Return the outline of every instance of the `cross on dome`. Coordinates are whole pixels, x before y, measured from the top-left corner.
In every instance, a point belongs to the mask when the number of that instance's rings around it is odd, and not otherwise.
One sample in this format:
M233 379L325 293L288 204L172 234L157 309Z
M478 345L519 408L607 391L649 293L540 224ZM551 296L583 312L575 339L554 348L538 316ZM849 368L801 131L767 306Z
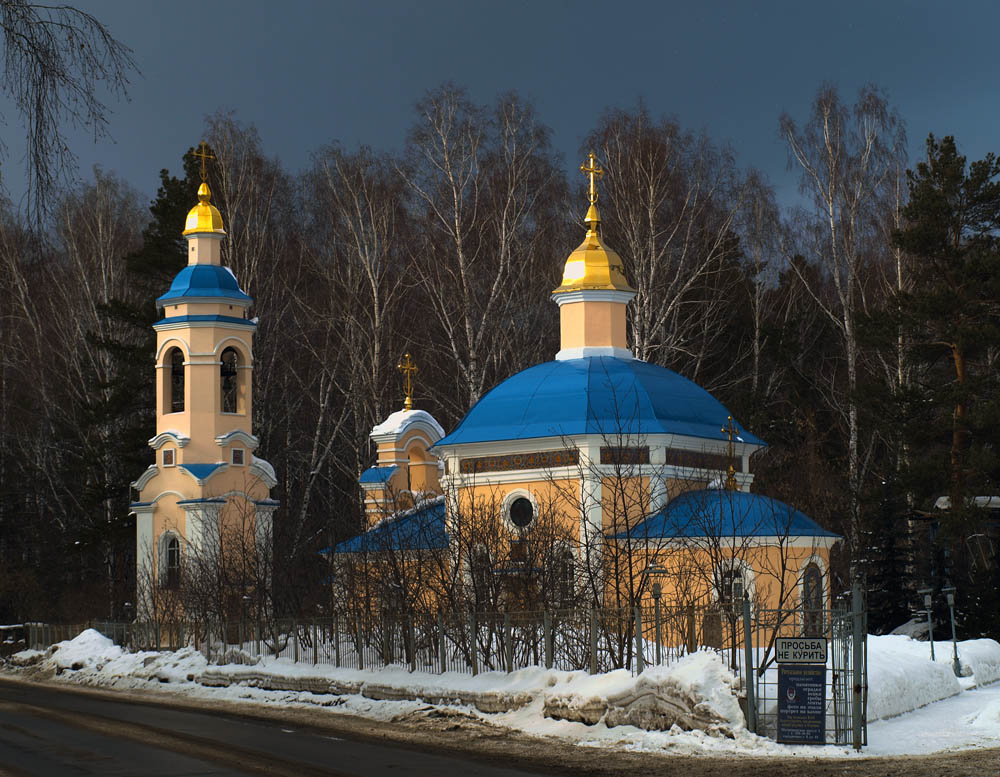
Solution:
M581 164L580 169L588 178L588 194L589 202L593 205L597 203L599 197L599 193L597 187L597 180L603 177L604 171L597 163L594 151L589 152L588 162Z
M413 390L413 376L419 371L416 363L412 360L411 355L407 352L397 366L397 370L404 375L405 396L404 405L404 410L412 410L413 406L412 398Z
M208 152L208 147L206 142L202 139L198 151L193 152L193 156L200 159L201 164L200 171L202 183L207 181L207 170L206 163L209 159L213 160L217 159L213 155Z

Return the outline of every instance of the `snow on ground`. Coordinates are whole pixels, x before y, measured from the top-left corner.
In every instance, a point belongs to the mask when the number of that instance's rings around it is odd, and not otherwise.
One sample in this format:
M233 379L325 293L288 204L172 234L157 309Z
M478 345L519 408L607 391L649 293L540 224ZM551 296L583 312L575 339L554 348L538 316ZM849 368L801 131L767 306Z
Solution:
M33 666L56 673L61 681L106 687L172 691L204 699L222 699L288 707L305 705L383 720L419 715L431 699L491 723L539 736L552 736L586 746L686 754L830 757L855 755L850 748L781 745L745 731L732 689L734 679L715 654L701 651L667 667L651 667L636 678L622 670L601 675L530 668L507 674L492 671L475 676L451 672L440 675L390 667L366 671L267 658L252 664L209 665L203 655L189 647L175 652L125 652L96 631L91 630L43 651L25 650L11 658L12 667ZM869 638L869 745L861 755L900 755L1000 746L1000 643L986 639L960 642L959 652L965 677L954 677L950 641L935 644L936 661L930 662L929 643L914 641L903 634ZM728 725L729 736L713 736L702 731L649 731L629 725L608 726L604 717L594 725L545 717L544 710L555 703L579 707L647 697L666 687L690 697ZM325 689L327 683L352 692L333 693L253 688L260 678L309 684ZM489 694L510 702L505 712L486 712L476 708L476 695ZM374 700L362 694L375 688L404 690L410 698L398 701ZM195 680L204 674L231 683L226 687L206 687Z

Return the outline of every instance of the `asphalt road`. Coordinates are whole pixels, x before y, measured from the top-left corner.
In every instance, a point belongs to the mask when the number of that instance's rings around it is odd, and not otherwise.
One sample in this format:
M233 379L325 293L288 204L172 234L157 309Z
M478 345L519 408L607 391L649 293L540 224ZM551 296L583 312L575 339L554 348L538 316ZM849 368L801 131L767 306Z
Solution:
M151 777L277 775L311 776L384 775L424 776L519 777L527 772L394 746L390 743L358 741L277 721L273 723L231 714L186 710L82 694L49 687L0 682L0 776L5 777L60 777L64 775L121 775Z

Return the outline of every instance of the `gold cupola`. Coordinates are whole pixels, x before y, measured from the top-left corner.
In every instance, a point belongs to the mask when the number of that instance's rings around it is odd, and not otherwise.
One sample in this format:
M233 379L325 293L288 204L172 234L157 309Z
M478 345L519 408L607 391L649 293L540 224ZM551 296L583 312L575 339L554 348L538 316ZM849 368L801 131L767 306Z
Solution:
M217 208L210 203L211 193L208 183L203 181L198 190L198 196L199 202L188 213L185 224L185 228L182 234L185 236L197 233L208 233L225 234L221 214Z
M186 236L198 233L210 233L225 235L221 214L217 208L211 204L211 191L207 183L207 172L206 161L215 157L208 152L206 141L201 141L199 151L193 152L194 156L200 158L201 164L201 182L197 194L199 202L189 211L185 223L185 228L182 234Z
M637 293L626 281L621 256L604 244L600 234L600 218L597 206L597 181L603 174L603 169L597 165L595 154L591 151L588 162L579 168L589 178L588 195L590 203L585 220L587 231L583 243L571 253L565 264L562 284L552 292L551 298L560 308L561 347L556 360L566 360L601 356L625 359L634 358L627 346L627 326L626 305Z
M592 151L589 156L589 164L583 164L580 169L589 177L588 195L590 203L585 219L587 230L584 240L570 255L566 261L561 285L551 293L555 295L587 289L600 290L612 290L635 293L625 278L622 260L616 252L605 245L600 234L600 215L597 207L598 193L596 180L603 176L603 169L596 164L596 155Z

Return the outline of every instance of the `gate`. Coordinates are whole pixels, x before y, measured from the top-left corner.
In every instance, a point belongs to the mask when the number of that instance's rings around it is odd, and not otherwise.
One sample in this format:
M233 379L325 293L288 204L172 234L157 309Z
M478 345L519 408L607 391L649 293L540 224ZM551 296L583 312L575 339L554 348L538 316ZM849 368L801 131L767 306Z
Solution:
M834 603L830 609L807 608L751 611L749 600L744 603L743 623L749 626L742 664L747 670L744 675L747 689L747 722L751 732L777 739L779 704L779 672L774 648L777 637L824 637L828 647L825 673L824 730L826 743L852 746L858 750L867 743L867 632L866 611L861 589L857 585L849 595Z

